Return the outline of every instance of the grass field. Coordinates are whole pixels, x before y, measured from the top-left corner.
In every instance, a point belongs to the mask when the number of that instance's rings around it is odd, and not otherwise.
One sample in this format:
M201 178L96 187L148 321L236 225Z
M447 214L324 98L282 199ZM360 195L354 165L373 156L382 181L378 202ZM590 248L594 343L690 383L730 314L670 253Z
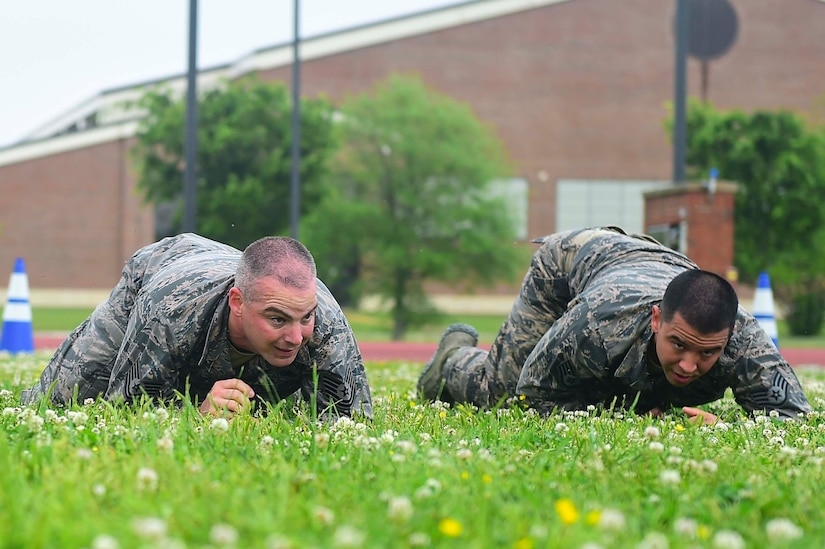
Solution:
M406 341L438 341L444 328L452 322L465 322L474 326L479 332L481 341L488 343L492 341L506 315L444 315L432 320L424 326L413 329L406 336ZM86 318L92 309L88 308L34 308L33 313L33 327L35 331L48 331L67 332L72 330ZM346 313L358 341L388 341L391 336L391 320L387 314L349 310ZM814 336L798 337L790 336L785 321L777 320L779 337L783 347L790 348L825 348L825 332Z
M316 424L301 404L289 401L264 416L244 415L232 420L202 418L192 409L120 408L98 401L63 410L19 406L20 389L30 384L48 357L37 353L30 356L0 357L0 510L0 547L105 549L138 547L387 548L403 547L536 548L805 548L825 546L825 511L820 492L825 478L825 378L818 369L799 372L816 412L799 422L780 423L768 417L745 418L730 397L708 407L724 421L713 427L694 425L677 412L658 419L596 410L541 417L520 408L485 411L420 402L411 391L421 365L396 362L367 364L375 405L375 419Z

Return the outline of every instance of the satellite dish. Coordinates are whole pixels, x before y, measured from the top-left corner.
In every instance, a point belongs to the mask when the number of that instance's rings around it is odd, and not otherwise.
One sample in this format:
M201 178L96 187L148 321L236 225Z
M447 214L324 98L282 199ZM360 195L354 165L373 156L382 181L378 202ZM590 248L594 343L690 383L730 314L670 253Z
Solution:
M738 19L734 9L728 0L689 0L689 19L688 54L697 60L708 61L720 57L727 53L734 43L738 33Z

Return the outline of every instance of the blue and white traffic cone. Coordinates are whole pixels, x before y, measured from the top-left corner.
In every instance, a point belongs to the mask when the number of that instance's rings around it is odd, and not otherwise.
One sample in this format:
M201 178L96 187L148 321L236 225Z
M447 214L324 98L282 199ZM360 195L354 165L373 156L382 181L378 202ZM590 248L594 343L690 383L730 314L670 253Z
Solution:
M0 351L7 351L14 354L19 353L30 353L34 351L32 319L32 313L29 298L29 287L23 258L18 258L10 278L7 295L7 300L3 312L2 336L0 336Z
M779 348L777 325L775 318L775 312L773 295L768 274L762 271L759 275L753 303L753 314L757 321L773 342L777 349Z

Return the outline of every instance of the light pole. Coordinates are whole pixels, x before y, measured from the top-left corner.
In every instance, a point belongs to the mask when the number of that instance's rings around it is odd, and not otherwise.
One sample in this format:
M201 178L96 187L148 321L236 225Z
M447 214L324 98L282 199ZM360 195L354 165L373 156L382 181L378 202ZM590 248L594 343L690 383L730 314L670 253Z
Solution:
M198 116L197 93L197 10L198 4L197 0L190 0L189 19L189 40L186 109L185 134L185 143L184 199L185 203L183 225L184 232L196 232L196 194L197 172L197 134Z
M294 27L292 81L292 116L291 123L292 129L291 152L290 206L290 224L292 237L298 240L298 228L300 212L300 166L301 154L300 149L301 137L300 88L300 77L299 32L299 20L300 0L294 0Z
M685 181L686 118L686 74L688 39L690 27L689 19L688 0L676 0L677 8L675 26L675 63L674 96L673 157L673 182L679 185Z

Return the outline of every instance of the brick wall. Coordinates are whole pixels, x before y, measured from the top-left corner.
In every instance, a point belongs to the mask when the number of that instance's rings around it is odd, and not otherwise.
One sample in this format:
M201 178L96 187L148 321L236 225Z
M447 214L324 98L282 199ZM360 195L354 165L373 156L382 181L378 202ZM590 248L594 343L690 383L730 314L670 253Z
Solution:
M0 273L11 272L16 257L24 257L30 288L111 288L117 281L124 263L138 247L154 240L154 221L152 211L141 204L134 189L135 180L126 156L131 140L120 140L0 167L0 190L4 197L0 204Z
M417 71L430 86L471 105L477 114L495 129L506 144L520 176L530 181L529 236L548 234L556 229L556 180L565 179L667 180L672 175L672 150L663 126L673 94L673 16L676 2L659 0L573 0L520 13L307 61L302 65L302 91L306 97L322 93L339 102L395 72ZM31 284L47 287L107 287L116 280L123 262L136 248L154 239L152 212L140 206L132 189L134 181L123 152L128 143L121 141L0 167L0 269L10 269L17 254L28 259ZM728 54L708 65L707 98L721 108L797 110L814 119L825 94L825 3L815 0L731 0L739 16L739 39ZM692 96L701 94L701 65L692 59L688 65L688 91ZM291 67L262 71L260 76L290 83ZM694 224L693 231L714 231L711 222Z

